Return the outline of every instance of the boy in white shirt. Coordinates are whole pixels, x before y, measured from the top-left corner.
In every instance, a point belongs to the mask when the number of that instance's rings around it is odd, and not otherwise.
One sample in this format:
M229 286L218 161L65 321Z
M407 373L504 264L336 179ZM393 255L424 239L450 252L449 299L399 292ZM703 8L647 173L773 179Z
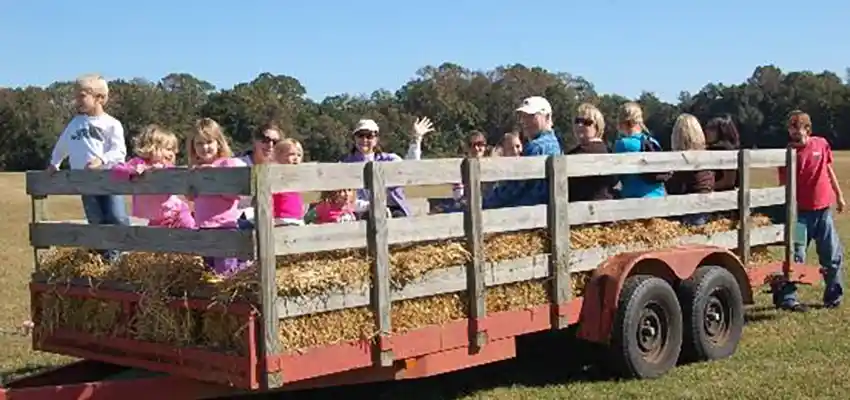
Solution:
M125 161L127 152L124 135L124 129L121 122L104 111L104 106L107 102L109 93L107 81L99 75L85 75L77 79L75 100L78 114L72 118L61 134L52 152L51 160L48 170L57 172L64 159L68 157L70 169L107 169ZM130 225L123 195L83 195L81 199L88 224ZM114 262L120 253L116 250L102 250L101 253L107 262Z

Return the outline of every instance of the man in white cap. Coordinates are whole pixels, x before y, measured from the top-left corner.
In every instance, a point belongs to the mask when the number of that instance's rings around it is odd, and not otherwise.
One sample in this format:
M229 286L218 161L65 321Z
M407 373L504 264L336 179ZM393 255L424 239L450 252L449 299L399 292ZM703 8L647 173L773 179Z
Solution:
M533 96L524 99L520 107L516 109L520 117L523 135L528 139L528 143L524 146L523 156L550 156L562 154L561 146L553 131L552 110L550 103L544 98L539 96ZM499 185L483 199L483 208L495 208L538 205L548 203L549 193L548 184L545 179L536 179L523 181L509 181Z

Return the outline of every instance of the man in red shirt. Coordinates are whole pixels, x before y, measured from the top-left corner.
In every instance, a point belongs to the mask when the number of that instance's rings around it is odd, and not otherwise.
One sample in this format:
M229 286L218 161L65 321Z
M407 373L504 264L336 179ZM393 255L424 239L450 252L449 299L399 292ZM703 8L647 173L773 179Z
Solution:
M797 148L797 183L798 229L805 229L806 243L794 243L794 260L799 263L805 262L806 249L811 241L815 243L825 287L823 300L825 308L834 308L840 305L843 295L842 269L843 257L843 250L835 225L831 208L834 203L838 212L843 212L845 205L843 195L833 168L833 156L829 143L821 137L812 136L812 126L810 116L802 111L792 111L788 124L790 140L788 145ZM805 312L809 308L797 300L796 287L793 283L788 283L774 293L774 302L777 307L787 310ZM785 184L786 172L784 167L779 169L780 184Z

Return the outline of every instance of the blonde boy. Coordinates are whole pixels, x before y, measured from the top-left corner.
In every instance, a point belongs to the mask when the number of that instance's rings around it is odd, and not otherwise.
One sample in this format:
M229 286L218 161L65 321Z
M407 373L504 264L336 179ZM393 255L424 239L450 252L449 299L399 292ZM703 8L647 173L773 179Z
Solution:
M105 112L104 107L108 100L109 91L107 81L99 75L85 75L77 78L75 100L78 114L72 118L61 134L53 149L48 170L58 171L63 161L67 158L71 169L95 169L110 168L126 161L127 152L124 135L124 129L120 121ZM118 195L82 195L82 201L87 220L91 224L129 225L129 219L127 215L123 197ZM100 252L108 262L114 261L118 255L117 250L105 250Z

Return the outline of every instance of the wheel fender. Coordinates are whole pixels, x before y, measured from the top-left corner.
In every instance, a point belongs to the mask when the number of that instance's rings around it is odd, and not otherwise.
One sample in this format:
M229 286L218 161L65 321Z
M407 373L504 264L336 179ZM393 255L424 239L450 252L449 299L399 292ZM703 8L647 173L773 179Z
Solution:
M599 343L608 343L622 287L628 277L637 274L649 274L666 280L675 288L679 281L689 278L700 265L717 265L725 268L733 274L740 285L745 304L752 304L753 293L744 266L736 255L727 249L715 246L691 245L665 249L621 253L608 259L595 270L585 289L579 320L580 324L577 336L584 340Z

